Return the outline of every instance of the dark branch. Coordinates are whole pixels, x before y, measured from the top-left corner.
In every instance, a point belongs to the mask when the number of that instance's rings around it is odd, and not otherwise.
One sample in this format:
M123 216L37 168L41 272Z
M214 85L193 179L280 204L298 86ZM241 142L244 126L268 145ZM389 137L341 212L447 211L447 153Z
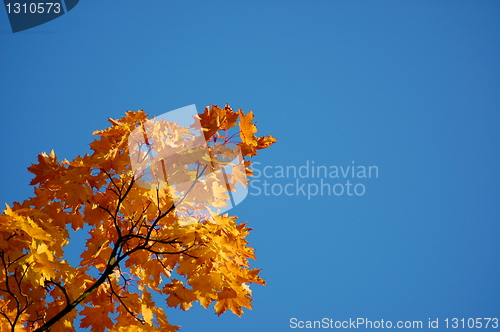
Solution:
M53 280L46 280L45 283L47 285L52 284L54 285L62 291L64 295L66 301L66 305L70 304L71 302L71 301L68 295L66 290L61 284L56 282Z
M135 313L131 311L125 303L124 304L123 298L127 298L118 294L117 294L113 287L112 283L108 275L108 281L110 285L111 292L111 296L113 296L114 295L122 305L128 313L142 324L143 324L144 326L145 322L144 320L139 318Z

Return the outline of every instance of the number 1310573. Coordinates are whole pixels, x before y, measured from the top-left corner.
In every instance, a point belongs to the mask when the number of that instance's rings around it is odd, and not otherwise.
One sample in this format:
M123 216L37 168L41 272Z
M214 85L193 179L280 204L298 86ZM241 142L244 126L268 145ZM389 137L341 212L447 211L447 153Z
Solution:
M446 318L444 320L446 324L446 328L498 328L499 324L498 318L467 318L469 319L463 318Z
M29 3L10 3L10 2L6 4L7 12L17 14L26 14L30 13L33 14L56 13L56 14L61 12L61 3L37 3L33 2Z

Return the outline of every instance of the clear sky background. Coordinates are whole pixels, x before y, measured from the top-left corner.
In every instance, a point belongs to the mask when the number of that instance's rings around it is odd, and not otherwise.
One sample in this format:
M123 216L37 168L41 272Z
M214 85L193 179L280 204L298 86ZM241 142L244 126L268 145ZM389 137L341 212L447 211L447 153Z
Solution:
M209 103L254 111L260 134L272 134L280 141L254 158L260 170L267 166L304 166L307 162L327 166L378 166L378 178L349 180L366 188L364 195L294 195L257 195L254 188L248 198L230 212L254 229L248 240L259 258L251 266L261 269L268 286L253 285L253 310L247 310L241 319L229 312L219 317L198 305L189 311L166 309L171 323L184 326L182 331L290 331L290 319L307 320L363 318L395 321L439 319L441 328L446 318L500 317L500 3L495 1L155 1L82 1L66 15L30 30L12 34L5 11L0 13L0 202L13 203L31 196L29 165L35 162L38 153L54 149L61 160L89 152L92 131L107 127L107 117L118 118L127 110L143 109L152 116L195 103L199 112ZM297 178L263 178L253 184L262 188L264 179L277 190L289 183L296 184ZM345 184L348 179L327 177L323 182ZM319 184L321 179L299 178L300 184Z

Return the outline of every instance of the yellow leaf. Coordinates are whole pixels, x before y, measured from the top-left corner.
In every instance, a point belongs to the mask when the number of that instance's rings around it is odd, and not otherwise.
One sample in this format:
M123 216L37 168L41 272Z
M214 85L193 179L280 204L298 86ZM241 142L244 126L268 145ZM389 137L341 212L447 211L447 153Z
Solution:
M192 289L188 289L184 287L181 281L174 279L172 283L165 285L163 291L165 294L169 294L167 301L168 306L175 307L179 305L182 310L188 310L192 306L191 302L196 301L196 297Z
M252 123L253 119L254 116L252 111L251 111L246 115L244 115L243 111L239 110L240 122L240 136L242 140L242 142L247 144L250 145L257 145L256 138L254 134L258 131L257 130L256 126Z
M152 324L153 317L153 313L152 311L147 305L143 304L141 305L143 318L148 324Z
M41 254L46 252L48 248L48 247L45 243L41 243L43 244L38 245L37 250L36 249L37 254Z

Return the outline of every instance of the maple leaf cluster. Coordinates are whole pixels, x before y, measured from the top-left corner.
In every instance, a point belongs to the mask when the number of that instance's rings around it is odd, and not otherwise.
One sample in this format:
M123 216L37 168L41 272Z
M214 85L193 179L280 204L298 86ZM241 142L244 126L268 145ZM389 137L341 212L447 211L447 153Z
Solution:
M243 314L242 307L251 308L251 296L250 283L264 284L258 269L250 269L248 259L255 259L254 251L245 239L250 230L245 223L236 223L236 217L225 214L212 216L188 225L182 225L174 213L175 205L172 196L165 187L149 188L137 185L138 180L131 166L128 148L128 139L133 130L145 124L149 117L142 111L129 111L120 119L110 119L111 127L92 133L99 137L90 144L92 153L77 157L71 161L58 161L54 152L38 154L38 162L27 169L36 176L30 183L34 188L34 196L21 203L16 202L6 208L0 216L0 331L74 331L75 317L81 317L80 327L89 327L94 331L176 331L179 327L170 324L163 309L153 301L153 293L165 297L167 306L188 310L194 302L199 302L204 308L214 304L215 312L219 315L229 310L238 315ZM276 141L272 136L257 137L252 112L235 111L227 105L222 108L212 104L198 115L205 139L218 145L209 145L209 150L229 143L229 131L236 129L239 137L237 145L245 158L255 156L258 150L268 147ZM71 240L69 228L76 230L83 229L90 233L79 266L74 266L64 259L64 248ZM234 174L227 181L242 182L240 174ZM249 159L244 161L247 175L251 175ZM198 178L200 187L209 184Z

